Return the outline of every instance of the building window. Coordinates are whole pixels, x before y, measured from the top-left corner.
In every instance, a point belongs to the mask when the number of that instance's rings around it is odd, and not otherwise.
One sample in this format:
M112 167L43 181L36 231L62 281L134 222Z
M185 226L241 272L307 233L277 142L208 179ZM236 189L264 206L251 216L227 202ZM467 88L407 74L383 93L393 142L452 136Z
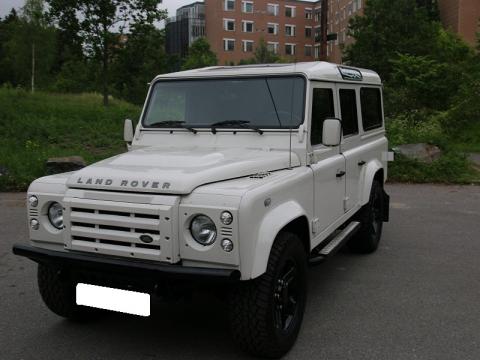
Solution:
M285 16L291 18L295 17L296 7L294 6L286 6L285 9Z
M305 9L305 18L307 19L311 19L313 18L313 14L312 9L307 9L309 8Z
M362 5L362 1L360 0L353 0L353 12L355 12L361 9Z
M305 37L310 38L312 37L312 27L305 27Z
M235 9L235 0L225 0L224 5L224 10L227 11L234 11Z
M248 40L243 40L243 51L246 52L253 52L253 43L255 42Z
M242 11L245 13L253 13L253 2L249 1L243 1L242 4Z
M267 30L268 34L274 35L278 35L278 29L279 25L275 23L268 23L267 26Z
M286 36L295 36L295 25L286 25L285 28L285 32Z
M274 16L278 16L279 12L279 5L277 4L267 4L267 13L270 15Z
M279 43L277 42L269 42L268 41L267 46L268 51L269 51L275 54L278 54L278 47Z
M312 46L310 45L305 45L305 56L309 57L312 56Z
M315 9L314 21L320 23L321 21L321 9Z
M227 31L235 31L235 21L232 19L224 19L224 30Z
M252 33L253 31L254 26L254 22L252 21L242 21L242 25L243 31L244 32Z
M224 50L227 51L234 51L235 49L235 40L233 39L224 39Z
M294 44L287 44L289 43L285 44L285 54L288 55L295 55L295 49L296 45Z
M321 52L321 48L320 45L316 45L315 48L315 59L319 59L320 57Z
M315 42L321 42L322 36L322 30L320 26L319 26L315 28Z
M347 12L348 16L351 16L353 12L353 4L351 3L349 3L347 7Z

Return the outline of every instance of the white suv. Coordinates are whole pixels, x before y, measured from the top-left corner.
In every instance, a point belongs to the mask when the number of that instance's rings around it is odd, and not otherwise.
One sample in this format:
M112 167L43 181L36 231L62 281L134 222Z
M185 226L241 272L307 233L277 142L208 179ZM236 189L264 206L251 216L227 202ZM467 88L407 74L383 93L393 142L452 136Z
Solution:
M92 314L93 309L76 304L76 283L104 285L166 296L204 284L227 291L234 339L247 351L259 356L280 357L292 347L299 331L306 303L307 265L320 262L345 244L353 251L368 253L377 249L384 221L388 220L389 199L383 188L387 175L388 146L384 127L381 80L375 72L321 62L208 68L158 76L153 81L139 122L134 132L131 120L125 122L125 137L129 151L74 172L45 177L32 182L28 192L28 212L30 228L30 245L15 245L14 252L38 262L38 277L40 292L46 304L53 312L70 319Z

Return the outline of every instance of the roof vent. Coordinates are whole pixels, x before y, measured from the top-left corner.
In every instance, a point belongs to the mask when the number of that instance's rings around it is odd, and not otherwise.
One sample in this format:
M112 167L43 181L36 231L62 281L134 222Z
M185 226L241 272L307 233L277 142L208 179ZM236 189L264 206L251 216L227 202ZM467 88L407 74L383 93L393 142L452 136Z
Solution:
M250 176L251 179L262 179L271 175L272 174L268 171L263 171L265 172L259 172Z

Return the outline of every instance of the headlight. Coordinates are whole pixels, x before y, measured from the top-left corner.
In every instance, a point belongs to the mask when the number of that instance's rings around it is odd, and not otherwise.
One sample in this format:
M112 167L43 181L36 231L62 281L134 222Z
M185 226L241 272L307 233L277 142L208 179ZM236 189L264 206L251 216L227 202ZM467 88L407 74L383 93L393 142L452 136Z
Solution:
M217 235L217 231L216 227L214 223L208 216L204 215L197 215L191 222L190 227L190 231L193 238L200 244L205 246L210 245L214 243Z
M63 209L62 205L56 202L55 202L50 205L48 212L48 217L50 222L55 228L59 229L63 229L64 225L63 220Z

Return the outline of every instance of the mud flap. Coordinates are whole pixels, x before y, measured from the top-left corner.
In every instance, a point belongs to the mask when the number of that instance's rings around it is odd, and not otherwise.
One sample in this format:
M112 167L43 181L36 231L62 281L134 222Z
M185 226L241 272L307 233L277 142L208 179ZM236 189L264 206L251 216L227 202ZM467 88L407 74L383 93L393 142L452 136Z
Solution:
M384 222L388 222L389 220L389 214L390 196L384 191L386 190L382 190L383 202L383 220Z

